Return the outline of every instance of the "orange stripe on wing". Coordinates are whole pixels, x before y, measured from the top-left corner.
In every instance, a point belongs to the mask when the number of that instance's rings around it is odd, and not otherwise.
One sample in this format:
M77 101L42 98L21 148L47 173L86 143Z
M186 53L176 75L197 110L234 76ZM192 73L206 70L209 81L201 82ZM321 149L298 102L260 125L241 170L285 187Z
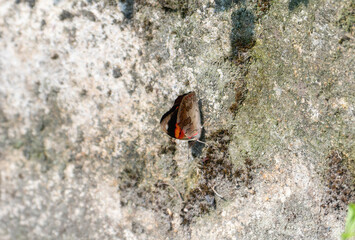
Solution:
M175 138L179 139L183 139L185 135L184 132L176 122L175 128L175 132L174 135L175 133Z
M196 133L190 137L187 137L190 139L199 134L197 133L199 132Z

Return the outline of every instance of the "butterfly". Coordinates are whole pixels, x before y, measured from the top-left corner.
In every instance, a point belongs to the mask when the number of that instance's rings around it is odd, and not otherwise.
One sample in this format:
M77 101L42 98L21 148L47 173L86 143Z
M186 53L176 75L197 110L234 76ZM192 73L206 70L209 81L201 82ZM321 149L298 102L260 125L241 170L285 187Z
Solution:
M198 141L201 136L202 129L201 120L201 116L197 98L195 92L191 92L184 94L177 97L172 108L162 116L160 123L162 130L170 136L177 139L184 140L194 140Z

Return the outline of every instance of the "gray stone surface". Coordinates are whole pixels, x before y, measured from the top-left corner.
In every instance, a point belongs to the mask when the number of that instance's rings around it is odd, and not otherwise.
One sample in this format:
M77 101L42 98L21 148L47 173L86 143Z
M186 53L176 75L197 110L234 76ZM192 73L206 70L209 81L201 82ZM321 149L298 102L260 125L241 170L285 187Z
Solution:
M155 0L19 1L0 1L0 239L338 239L344 227L347 203L354 201L355 151L354 0L293 0L271 1L199 0L181 1ZM196 91L201 101L205 130L203 139L208 145L187 143L171 139L160 130L159 121L178 95L192 90Z

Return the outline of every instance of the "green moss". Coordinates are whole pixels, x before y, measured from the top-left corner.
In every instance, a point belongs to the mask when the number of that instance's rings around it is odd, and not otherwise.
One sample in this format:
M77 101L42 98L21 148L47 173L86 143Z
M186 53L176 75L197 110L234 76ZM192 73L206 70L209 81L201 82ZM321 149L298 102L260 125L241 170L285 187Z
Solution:
M32 115L33 126L23 135L9 140L12 147L16 149L22 150L24 156L30 161L34 161L40 164L42 172L46 172L55 166L69 160L71 149L73 150L72 145L69 141L66 134L62 132L60 127L64 124L70 124L71 120L69 116L64 118L61 114L61 110L57 103L56 98L58 91L59 90L53 89L47 96L48 107L51 112L45 113L43 109L37 112L38 113ZM46 141L54 141L55 138L56 146L57 147L53 148L46 146Z
M178 199L172 188L154 182L172 180L175 188L184 196L183 207L180 213L184 224L188 224L198 216L203 216L219 206L220 200L212 189L215 183L251 185L256 166L272 167L274 156L280 154L296 153L302 151L313 165L323 170L329 149L335 147L345 153L352 155L350 139L345 133L350 131L351 118L345 110L337 109L333 106L341 96L349 96L351 87L342 69L349 65L343 51L333 51L334 47L326 32L319 28L319 15L332 16L332 11L324 11L319 2L292 1L292 11L299 7L300 11L289 12L288 5L277 1L263 1L229 4L230 8L217 12L213 21L221 28L217 30L205 23L210 20L204 18L205 14L196 1L190 1L183 19L178 13L181 9L178 1L164 1L171 10L167 10L159 22L152 21L148 9L141 17L142 25L147 28L146 50L147 62L153 60L159 65L172 61L173 72L163 70L161 75L172 74L181 81L181 86L177 83L172 90L183 92L196 87L204 98L203 110L207 119L215 123L206 134L206 140L211 147L206 147L203 157L194 159L198 166L191 164L185 169L179 169L174 161L175 147L168 145L162 147L158 158L153 157L145 162L154 165L151 169L158 169L157 174L148 171L140 173L143 179L137 188L140 193L145 189L146 193L142 195L145 203L151 196L158 204L152 203L152 210L166 204L179 212ZM169 47L177 53L171 61L163 46L165 43L161 39L171 39ZM232 51L227 53L220 47L226 40L229 41ZM227 29L223 24L219 25L218 21L230 24ZM229 189L224 193L233 195L233 190ZM349 104L353 103L353 98L346 99ZM211 32L221 36L211 37ZM196 9L201 10L204 14L197 13ZM292 158L285 158L283 164ZM168 198L161 197L172 193Z
M342 240L350 239L353 237L355 237L355 204L353 203L348 205L348 212L346 221L345 230L343 234L341 236Z
M355 1L353 0L350 3L349 1L349 5L343 8L341 12L340 16L337 22L337 25L342 28L348 32L352 33L354 32L355 20Z

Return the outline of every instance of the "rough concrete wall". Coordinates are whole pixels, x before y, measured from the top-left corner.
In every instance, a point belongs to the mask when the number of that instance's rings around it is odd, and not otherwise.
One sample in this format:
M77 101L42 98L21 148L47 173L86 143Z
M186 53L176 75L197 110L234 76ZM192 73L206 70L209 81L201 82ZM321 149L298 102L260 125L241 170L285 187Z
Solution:
M354 20L354 1L318 0L247 1L243 0L124 0L51 1L37 0L0 0L0 239L307 239L338 239L344 226L347 203L354 201L355 147ZM209 145L172 140L160 130L159 121L178 95L195 90L200 98L205 130L203 139Z

